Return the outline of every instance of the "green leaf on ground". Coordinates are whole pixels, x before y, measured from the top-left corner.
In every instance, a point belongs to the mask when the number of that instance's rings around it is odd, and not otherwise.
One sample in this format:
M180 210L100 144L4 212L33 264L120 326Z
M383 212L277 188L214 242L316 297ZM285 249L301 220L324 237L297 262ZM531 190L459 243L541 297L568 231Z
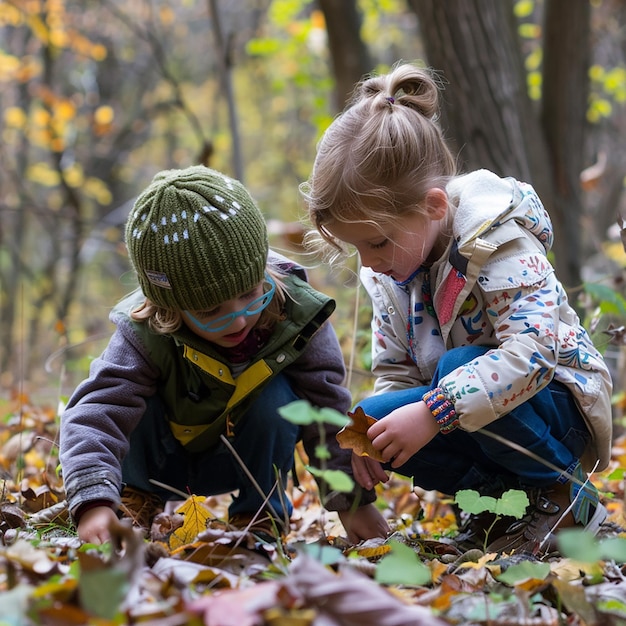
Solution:
M526 492L519 490L512 489L504 492L500 498L496 498L489 496L481 496L476 490L461 490L456 494L455 499L456 504L464 511L471 514L478 514L487 511L500 516L511 516L519 519L524 515L529 502Z
M550 574L550 564L537 562L525 561L508 567L502 574L496 577L500 581L513 586L517 583L532 579L543 580Z
M390 541L391 552L380 561L375 572L375 580L382 584L423 585L428 584L432 581L431 573L428 567L421 562L418 556L412 548L398 541Z

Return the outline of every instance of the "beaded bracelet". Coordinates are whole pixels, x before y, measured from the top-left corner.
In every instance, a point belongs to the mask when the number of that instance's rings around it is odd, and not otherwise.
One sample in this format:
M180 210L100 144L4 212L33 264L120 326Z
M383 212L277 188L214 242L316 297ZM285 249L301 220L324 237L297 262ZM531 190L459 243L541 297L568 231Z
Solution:
M442 434L448 434L459 426L459 420L455 410L454 405L445 394L442 388L438 387L424 394L423 399L435 419Z

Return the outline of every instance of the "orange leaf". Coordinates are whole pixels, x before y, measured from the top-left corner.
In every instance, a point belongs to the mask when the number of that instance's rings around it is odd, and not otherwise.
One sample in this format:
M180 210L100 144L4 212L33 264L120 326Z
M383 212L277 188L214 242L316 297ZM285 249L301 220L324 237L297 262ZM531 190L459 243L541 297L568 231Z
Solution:
M344 427L337 433L336 438L341 448L348 449L352 449L354 453L360 456L368 456L380 462L384 461L380 452L373 447L372 443L367 435L367 431L372 424L377 423L375 419L365 413L361 407L357 407L356 411L347 413L348 417L352 419L352 423Z

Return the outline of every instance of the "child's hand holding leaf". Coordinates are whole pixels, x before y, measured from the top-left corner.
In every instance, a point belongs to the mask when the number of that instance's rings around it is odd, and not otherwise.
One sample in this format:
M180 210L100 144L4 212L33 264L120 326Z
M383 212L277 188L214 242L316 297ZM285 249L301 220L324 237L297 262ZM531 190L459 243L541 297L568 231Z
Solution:
M361 456L368 456L378 461L383 462L383 458L380 451L375 449L367 435L367 432L370 426L376 423L376 420L366 414L360 406L353 412L348 412L348 417L353 421L344 427L337 433L336 438L341 448L348 449L352 449L354 454Z

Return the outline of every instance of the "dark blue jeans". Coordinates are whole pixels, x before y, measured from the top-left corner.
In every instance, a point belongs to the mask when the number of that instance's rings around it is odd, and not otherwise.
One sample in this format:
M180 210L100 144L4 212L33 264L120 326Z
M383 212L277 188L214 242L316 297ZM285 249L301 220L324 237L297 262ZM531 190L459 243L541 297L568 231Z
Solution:
M572 395L566 387L553 380L548 386L511 412L476 432L468 432L458 428L448 434L439 434L395 472L412 477L416 485L428 490L435 490L452 495L461 489L475 489L484 494L495 493L507 488L544 487L555 483L561 473L480 432L486 430L513 442L563 470L572 470L591 437ZM485 352L487 348L480 346L465 346L450 350L440 358L431 386L418 387L369 397L359 403L366 413L377 419L382 418L398 407L421 400L424 393L437 386L440 378ZM393 469L386 463L385 469Z
M148 482L153 479L189 494L206 496L240 490L229 508L229 514L257 512L264 500L223 442L203 454L189 454L174 437L167 422L165 407L157 394L148 400L147 410L130 440L130 449L122 464L123 482L133 487L158 494L164 500L177 499L181 497ZM279 375L265 388L236 426L231 443L249 471L266 495L271 492L279 472L282 487L286 485L287 475L293 466L295 446L299 437L299 427L282 418L278 413L279 408L298 399L284 375ZM291 514L292 505L280 485L273 492L269 501L278 515Z

